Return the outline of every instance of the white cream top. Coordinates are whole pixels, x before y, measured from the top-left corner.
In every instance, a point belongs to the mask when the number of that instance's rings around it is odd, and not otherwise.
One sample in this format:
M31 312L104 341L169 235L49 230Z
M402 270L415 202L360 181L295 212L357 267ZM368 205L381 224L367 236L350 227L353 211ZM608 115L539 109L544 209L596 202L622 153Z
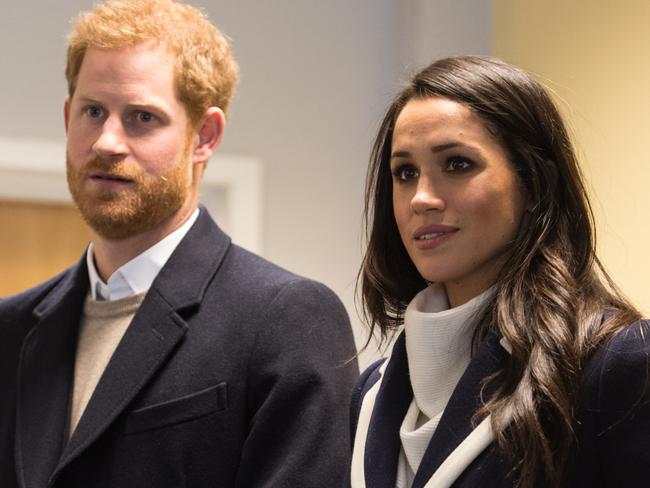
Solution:
M405 340L411 385L415 395L401 426L400 433L402 447L399 461L396 487L401 488L410 487L428 445L437 427L438 423L455 387L470 361L471 351L471 341L474 329L487 302L492 297L493 289L489 289L461 306L450 309L446 293L443 286L434 284L417 294L406 309L404 322Z

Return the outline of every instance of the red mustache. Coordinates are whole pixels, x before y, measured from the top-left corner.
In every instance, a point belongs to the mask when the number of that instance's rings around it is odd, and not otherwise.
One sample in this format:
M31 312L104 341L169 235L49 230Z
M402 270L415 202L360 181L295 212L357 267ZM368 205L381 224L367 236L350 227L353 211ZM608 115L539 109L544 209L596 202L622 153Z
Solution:
M112 162L103 160L98 158L94 158L86 163L80 172L81 172L83 176L88 176L98 172L105 173L117 178L138 181L141 177L141 171L137 168L128 165L123 162Z

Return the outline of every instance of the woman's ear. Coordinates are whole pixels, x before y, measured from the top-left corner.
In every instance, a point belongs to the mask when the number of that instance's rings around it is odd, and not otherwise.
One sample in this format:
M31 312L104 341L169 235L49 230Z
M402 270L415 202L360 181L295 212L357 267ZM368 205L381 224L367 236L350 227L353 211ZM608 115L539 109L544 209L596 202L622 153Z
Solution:
M225 127L225 116L222 110L217 107L211 107L206 110L195 131L195 136L197 141L192 152L192 157L193 163L199 164L207 163L211 156L218 146L222 138Z

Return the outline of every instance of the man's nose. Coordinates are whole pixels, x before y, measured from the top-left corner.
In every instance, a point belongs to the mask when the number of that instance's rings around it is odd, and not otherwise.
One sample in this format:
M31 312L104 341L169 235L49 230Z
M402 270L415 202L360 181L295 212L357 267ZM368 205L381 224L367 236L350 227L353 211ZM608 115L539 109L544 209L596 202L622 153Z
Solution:
M100 159L114 159L122 157L128 152L128 146L126 142L126 134L123 126L118 117L108 117L101 127L98 137L91 148Z

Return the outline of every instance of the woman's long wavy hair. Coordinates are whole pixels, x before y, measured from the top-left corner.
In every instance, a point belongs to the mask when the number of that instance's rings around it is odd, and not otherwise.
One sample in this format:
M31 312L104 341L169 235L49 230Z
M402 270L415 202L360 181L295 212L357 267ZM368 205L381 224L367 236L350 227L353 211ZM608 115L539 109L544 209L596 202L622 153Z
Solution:
M390 162L392 135L397 117L409 100L441 97L464 104L477 115L504 148L524 190L530 210L509 250L509 257L498 278L495 295L474 335L475 348L491 328L504 337L512 347L510 359L499 377L499 387L476 416L491 414L498 445L511 463L520 487L529 487L541 482L545 486L561 486L575 441L574 416L583 365L597 346L625 325L638 319L640 315L617 288L601 265L595 254L594 219L572 144L563 120L546 90L529 73L495 58L466 56L439 60L417 73L392 103L384 118L372 150L366 184L365 213L367 249L359 275L364 312L373 334L378 328L384 339L402 323L405 308L415 295L427 285L409 257L399 235L393 212ZM607 320L602 320L605 309L609 311Z

